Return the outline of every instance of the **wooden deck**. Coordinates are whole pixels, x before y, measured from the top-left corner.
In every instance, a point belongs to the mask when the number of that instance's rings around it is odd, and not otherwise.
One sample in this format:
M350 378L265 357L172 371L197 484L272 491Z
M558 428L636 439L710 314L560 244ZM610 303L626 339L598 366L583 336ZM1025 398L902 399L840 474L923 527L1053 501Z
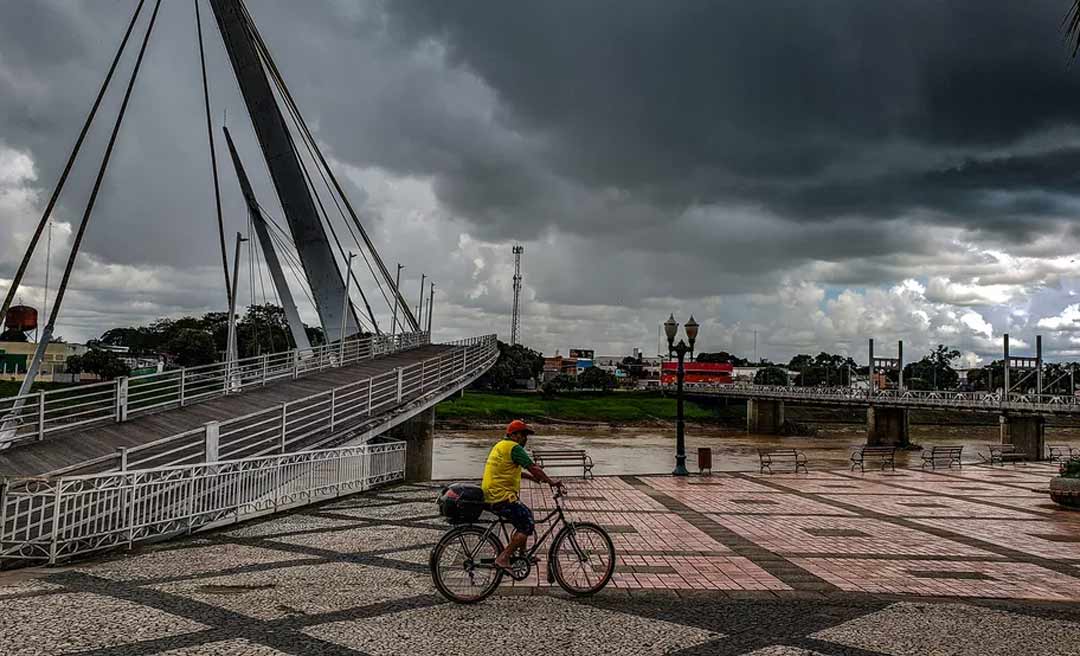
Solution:
M373 376L437 355L454 347L439 345L430 345L416 349L381 357L356 365L309 375L299 379L273 382L264 387L180 408L135 417L123 423L105 424L55 433L42 442L14 447L0 453L0 475L33 476L116 452L118 448L135 446L198 427L209 421L230 419Z

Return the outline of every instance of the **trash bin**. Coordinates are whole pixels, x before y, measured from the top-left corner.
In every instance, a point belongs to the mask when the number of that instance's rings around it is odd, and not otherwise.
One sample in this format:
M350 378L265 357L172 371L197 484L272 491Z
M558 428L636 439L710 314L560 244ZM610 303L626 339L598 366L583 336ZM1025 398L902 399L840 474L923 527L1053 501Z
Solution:
M711 452L711 448L706 447L702 447L697 449L698 457L698 466L700 475L711 475L712 461Z

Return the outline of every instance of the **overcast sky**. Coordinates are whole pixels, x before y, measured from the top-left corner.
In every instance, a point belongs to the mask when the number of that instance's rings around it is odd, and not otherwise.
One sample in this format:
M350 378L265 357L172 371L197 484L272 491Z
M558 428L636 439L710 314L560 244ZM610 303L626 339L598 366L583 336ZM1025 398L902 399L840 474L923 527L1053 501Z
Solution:
M1072 64L1060 28L1069 0L1018 2L638 2L633 0L544 2L334 1L249 0L249 6L298 102L389 266L403 262L406 292L415 304L421 271L436 279L435 339L446 340L495 331L509 335L513 242L524 244L523 342L546 353L578 346L606 353L657 349L657 325L670 313L702 323L698 348L753 356L755 333L759 356L785 361L794 353L827 350L865 358L867 337L888 355L899 337L909 358L940 342L957 347L971 363L998 355L1003 332L1021 352L1041 333L1052 359L1080 356L1080 223L1080 65ZM67 340L85 340L113 327L226 307L210 180L192 4L166 0L57 328ZM0 288L6 288L122 34L136 0L0 0ZM208 5L203 5L215 129L228 122L264 206L281 215ZM129 55L55 216L51 284L54 288L130 67ZM232 169L221 159L228 233L246 229L246 216ZM45 268L43 243L20 298L41 305ZM301 311L314 322L311 306L299 292Z

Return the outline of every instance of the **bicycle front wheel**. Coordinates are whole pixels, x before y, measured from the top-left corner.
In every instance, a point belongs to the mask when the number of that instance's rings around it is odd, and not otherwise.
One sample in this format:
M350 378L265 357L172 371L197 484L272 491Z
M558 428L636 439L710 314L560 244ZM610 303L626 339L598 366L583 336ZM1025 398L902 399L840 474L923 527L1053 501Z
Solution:
M611 538L601 526L587 521L565 526L555 538L550 553L551 565L555 579L562 588L573 595L582 596L591 595L603 589L613 576L616 560L615 551Z
M494 567L494 559L504 549L497 536L480 526L468 525L452 529L443 536L433 549L430 564L434 584L441 594L450 600L459 603L476 603L488 597L497 589L503 575L502 571Z

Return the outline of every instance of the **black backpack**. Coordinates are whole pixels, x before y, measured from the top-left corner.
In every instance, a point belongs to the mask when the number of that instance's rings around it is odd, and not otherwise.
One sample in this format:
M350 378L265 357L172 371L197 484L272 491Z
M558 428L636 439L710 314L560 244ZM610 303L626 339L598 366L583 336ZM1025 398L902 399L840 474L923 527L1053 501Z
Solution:
M455 483L443 489L437 501L440 513L451 524L471 523L478 520L485 507L483 490L480 486L464 483Z

